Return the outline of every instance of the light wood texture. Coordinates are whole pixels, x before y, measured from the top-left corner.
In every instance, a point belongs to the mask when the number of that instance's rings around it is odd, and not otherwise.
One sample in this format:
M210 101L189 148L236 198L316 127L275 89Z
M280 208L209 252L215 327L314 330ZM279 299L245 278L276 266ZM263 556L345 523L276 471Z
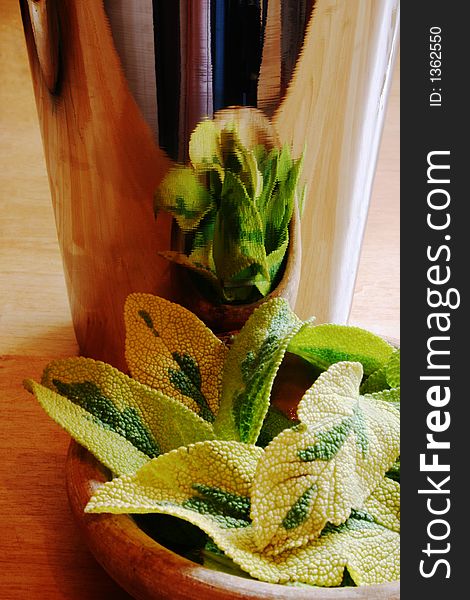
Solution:
M59 249L39 127L18 3L16 0L1 0L0 5L0 82L0 150L1 154L0 185L0 255L2 280L0 286L0 354L56 356L73 355L78 351L72 325Z
M3 600L107 600L129 600L130 596L122 591L102 570L91 556L74 523L68 504L64 472L69 436L46 417L40 406L20 385L25 377L40 378L47 359L11 356L0 359L0 394L2 406L1 465L0 506L2 535L1 543L0 596Z
M0 599L5 600L45 599L50 600L121 600L131 598L118 588L92 558L72 520L65 489L64 467L69 439L46 415L20 384L24 377L39 378L47 359L77 354L77 346L72 327L31 81L17 0L0 0L0 207L0 272L0 354L6 355L0 363L0 394L2 409L0 512L2 520L0 586ZM399 338L399 263L398 160L399 72L397 67L390 98L351 313L350 321L390 336ZM303 294L311 294L316 282L309 280L305 285Z

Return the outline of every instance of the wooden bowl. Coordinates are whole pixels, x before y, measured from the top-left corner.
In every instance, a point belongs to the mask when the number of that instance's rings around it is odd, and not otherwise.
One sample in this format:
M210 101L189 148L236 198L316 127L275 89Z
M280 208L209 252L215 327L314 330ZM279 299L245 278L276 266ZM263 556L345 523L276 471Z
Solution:
M71 509L88 546L98 562L118 584L138 600L362 600L399 600L399 582L371 586L334 588L301 588L265 583L212 570L197 564L169 550L146 535L129 515L97 514L86 514L83 509L97 486L109 478L109 472L84 448L72 440L67 459L67 488Z
M84 448L72 440L69 450L66 468L68 497L73 514L89 548L97 560L113 579L134 597L139 600L346 600L399 600L399 582L369 586L336 588L292 587L266 583L208 569L173 552L149 537L129 515L97 514L85 514L84 509L96 487L110 478L110 473ZM288 354L281 367L272 392L272 403L289 415L295 416L295 405L312 383L312 367L301 358ZM286 396L292 399L289 405L283 400ZM398 346L396 340L388 341Z

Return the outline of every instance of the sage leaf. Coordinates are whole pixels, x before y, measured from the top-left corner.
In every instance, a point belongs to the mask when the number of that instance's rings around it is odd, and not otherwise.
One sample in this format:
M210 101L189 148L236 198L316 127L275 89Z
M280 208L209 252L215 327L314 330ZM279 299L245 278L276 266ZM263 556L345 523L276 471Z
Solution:
M137 293L128 296L124 310L126 330L126 358L131 374L135 379L172 397L184 404L207 420L213 421L219 407L222 381L222 368L227 351L226 347L193 313L179 305L149 294Z
M388 362L386 366L386 378L388 385L392 388L396 388L400 386L400 351L398 348L390 357Z
M42 385L28 380L26 386L36 397L46 412L77 441L93 453L98 460L118 475L133 472L152 458L182 445L215 437L212 427L192 411L176 400L137 382L107 364L82 357L52 361L44 370Z
M200 122L191 134L189 144L189 157L194 169L203 171L210 169L217 165L222 165L222 156L220 135L220 131L214 121L208 119Z
M292 340L289 346L289 351L300 356L319 368L326 369L334 363L342 361L356 361L361 363L366 377L386 364L388 360L394 351L393 347L377 335L357 327L351 326L327 324L316 325L306 324Z
M353 507L360 507L378 485L399 454L399 413L392 404L379 399L359 396L359 387L362 376L361 363L341 362L332 366L318 378L299 403L298 410L300 425L282 432L266 447L265 453L259 462L252 491L252 513L254 537L258 549L278 553L292 547L303 546L319 535L327 522L338 526L348 518ZM293 515L297 518L294 526ZM286 518L290 524L286 528Z
M372 516L375 522L395 532L400 533L400 484L392 479L385 477L374 490L370 496L366 500L362 507L366 512Z
M210 535L214 527L228 530L247 527L250 523L250 505L249 492L257 462L262 452L260 448L236 442L225 442L214 440L195 444L172 451L149 462L136 473L105 483L90 500L86 508L86 512L122 512L127 511L137 513L153 512L173 515L187 520L200 527ZM114 503L119 498L119 507Z
M248 443L255 443L261 430L269 406L271 389L276 374L290 340L302 324L290 308L286 300L277 298L262 304L251 316L236 338L227 355L222 376L222 394L220 408L214 426L217 435L224 439L233 439Z
M233 442L208 441L174 451L149 462L135 474L118 478L106 483L95 491L85 510L90 513L160 513L176 516L195 524L211 537L217 548L218 555L222 552L253 577L272 583L302 583L319 586L340 586L346 567L357 585L384 582L399 578L399 534L377 523L366 511L354 511L349 519L338 527L328 525L318 537L305 546L290 549L280 554L264 553L258 550L253 538L253 527L248 516L250 490L257 465L263 452L259 447Z
M243 184L237 176L227 170L224 181L221 201L215 224L214 233L213 254L217 275L221 280L223 286L228 285L233 277L245 268L255 265L262 276L269 284L269 275L266 260L261 220L258 210L248 195Z

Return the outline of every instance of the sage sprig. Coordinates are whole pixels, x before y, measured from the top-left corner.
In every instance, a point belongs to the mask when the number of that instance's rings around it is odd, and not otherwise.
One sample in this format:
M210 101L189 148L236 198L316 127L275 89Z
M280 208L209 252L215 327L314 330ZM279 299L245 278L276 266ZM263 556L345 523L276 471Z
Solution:
M275 134L261 136L262 126L266 132L273 130L269 120L254 109L238 109L237 118L225 120L220 118L202 121L193 132L189 144L190 165L175 165L167 174L155 192L155 211L164 210L173 216L184 240L182 252L174 250L162 252L163 257L195 271L200 277L201 285L206 288L215 300L224 303L244 303L254 301L269 294L278 281L289 243L289 227L296 205L301 206L305 191L299 191L299 178L302 166L302 157L293 160L288 145L280 147L274 145Z

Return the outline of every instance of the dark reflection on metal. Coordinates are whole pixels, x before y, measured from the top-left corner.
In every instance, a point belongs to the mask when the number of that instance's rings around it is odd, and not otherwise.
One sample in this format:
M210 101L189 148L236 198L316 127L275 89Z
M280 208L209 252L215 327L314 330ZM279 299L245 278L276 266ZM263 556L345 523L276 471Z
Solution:
M261 60L262 41L261 20L261 9L259 0L229 0L225 3L224 16L225 20L224 27L225 32L223 46L216 49L217 54L224 53L224 72L222 101L218 108L236 105L257 107L257 85Z
M154 131L160 145L175 160L187 160L187 146L190 135L199 121L228 106L249 106L261 108L268 116L272 116L285 95L294 73L302 48L308 23L316 0L173 0L150 0L153 4L154 56L141 60L152 60L156 72L157 118L150 119L148 115L144 115ZM138 33L123 29L119 34L113 30L124 68L130 58L121 54L136 53ZM129 10L140 11L138 1L127 5ZM149 86L147 92L155 98L155 86ZM126 44L118 43L120 35L126 38ZM109 11L109 0L105 5Z
M153 0L154 15L155 50L156 56L155 61L157 88L159 145L174 159L178 159L178 133L179 111L180 81L180 71L181 67L180 52L179 1Z

